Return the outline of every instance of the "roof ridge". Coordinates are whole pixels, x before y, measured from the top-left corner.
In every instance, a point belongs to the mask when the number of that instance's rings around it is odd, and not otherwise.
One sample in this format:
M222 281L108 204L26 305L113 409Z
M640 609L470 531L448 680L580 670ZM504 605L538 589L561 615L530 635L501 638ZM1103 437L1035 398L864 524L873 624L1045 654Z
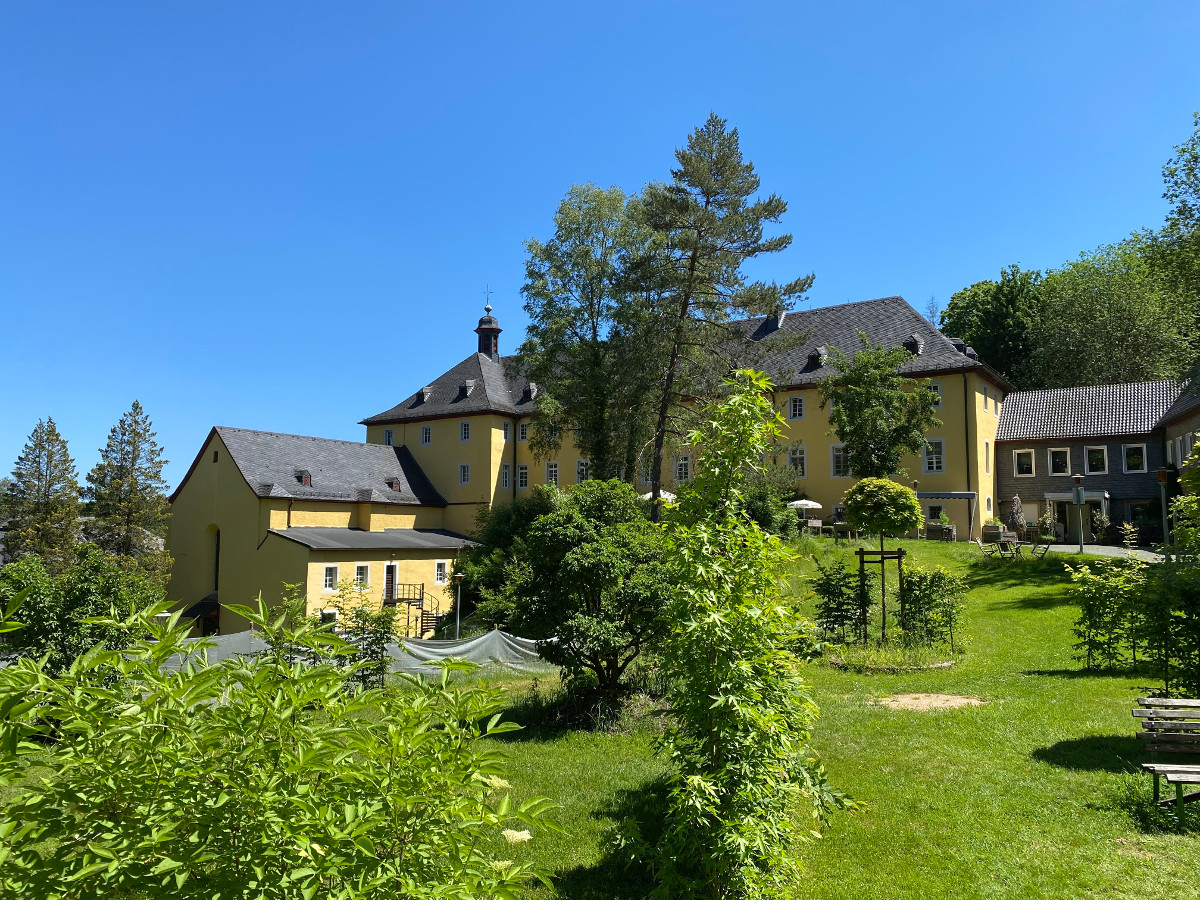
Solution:
M359 447L365 446L370 447L384 447L388 445L366 443L362 441L356 441L343 439L325 438L313 435L307 435L284 432L265 431L258 429L250 429L233 426L225 426L219 425L214 427L219 433L223 431L235 431L250 434L257 434L278 437L295 438L332 443L339 443ZM392 446L387 449L397 449Z

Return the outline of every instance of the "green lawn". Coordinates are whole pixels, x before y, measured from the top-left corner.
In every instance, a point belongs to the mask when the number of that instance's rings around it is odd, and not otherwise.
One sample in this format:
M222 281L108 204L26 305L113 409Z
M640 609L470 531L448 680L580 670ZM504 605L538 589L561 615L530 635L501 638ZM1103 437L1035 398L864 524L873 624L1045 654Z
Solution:
M1060 558L1026 565L979 560L974 546L905 543L922 565L941 563L969 576L966 653L950 668L900 674L863 674L813 665L810 674L823 715L814 738L835 786L866 804L857 812L836 814L822 837L801 851L807 873L798 894L811 898L1200 897L1200 808L1190 808L1184 824L1147 812L1150 776L1129 775L1141 758L1130 711L1135 698L1156 686L1151 678L1083 674L1071 657L1073 608ZM531 859L556 873L555 889L531 888L530 897L610 898L643 896L648 886L644 872L610 848L615 821L634 816L651 836L661 810L663 768L652 754L654 717L629 715L622 724L600 731L531 728L510 740L512 781L517 796L548 795L562 806L555 816L565 833L538 832L531 843L512 848L516 858ZM876 698L904 692L945 692L984 699L985 706L930 712L891 710L872 704Z

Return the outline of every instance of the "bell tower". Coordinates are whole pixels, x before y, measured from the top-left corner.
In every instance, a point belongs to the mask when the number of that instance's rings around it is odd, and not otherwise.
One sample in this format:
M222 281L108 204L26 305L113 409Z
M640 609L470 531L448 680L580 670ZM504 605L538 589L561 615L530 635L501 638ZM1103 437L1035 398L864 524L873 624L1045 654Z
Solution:
M499 325L497 319L491 315L492 307L489 301L485 306L485 316L480 319L475 332L478 336L478 353L483 354L494 360L499 360L498 338L502 330Z

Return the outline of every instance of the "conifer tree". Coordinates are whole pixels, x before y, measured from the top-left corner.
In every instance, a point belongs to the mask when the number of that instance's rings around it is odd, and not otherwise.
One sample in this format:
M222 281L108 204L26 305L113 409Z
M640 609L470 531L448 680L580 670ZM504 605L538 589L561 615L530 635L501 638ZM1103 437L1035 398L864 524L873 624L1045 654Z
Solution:
M146 538L150 535L161 535L166 520L167 506L162 470L165 464L151 421L138 401L134 400L132 407L110 431L106 446L100 450L101 458L87 476L88 487L84 489L94 517L94 541L109 552L127 556L147 553Z
M76 469L65 440L58 431L53 418L39 421L15 464L3 506L10 519L5 539L7 556L11 558L29 554L41 555L48 571L60 571L69 564L78 535L79 489Z
M688 430L686 419L696 397L713 397L730 368L749 364L750 344L727 324L736 316L763 316L786 311L812 285L812 274L785 284L747 282L740 269L746 260L783 250L791 244L791 234L764 237L764 225L778 222L788 206L777 194L754 200L761 182L751 163L743 158L737 129L728 130L726 121L711 113L705 124L692 132L685 148L678 149L671 183L647 186L640 208L661 242L648 270L659 300L652 356L646 366L659 374L654 394L657 410L650 470L655 513L657 517L664 447L672 433L681 437ZM733 348L738 359L722 351Z

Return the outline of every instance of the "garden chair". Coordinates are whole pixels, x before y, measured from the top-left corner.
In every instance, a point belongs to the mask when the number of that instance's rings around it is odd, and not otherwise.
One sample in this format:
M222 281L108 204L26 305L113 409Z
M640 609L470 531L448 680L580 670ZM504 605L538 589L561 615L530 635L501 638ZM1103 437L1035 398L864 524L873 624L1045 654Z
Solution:
M995 555L998 551L998 545L992 545L986 546L977 538L973 539L985 557L989 557Z
M1016 545L1008 541L1000 541L995 546L1001 558L1012 560L1017 558L1018 552Z
M1048 541L1043 542L1035 541L1032 545L1030 551L1031 556L1036 559L1040 559L1044 557L1048 551L1050 545Z

